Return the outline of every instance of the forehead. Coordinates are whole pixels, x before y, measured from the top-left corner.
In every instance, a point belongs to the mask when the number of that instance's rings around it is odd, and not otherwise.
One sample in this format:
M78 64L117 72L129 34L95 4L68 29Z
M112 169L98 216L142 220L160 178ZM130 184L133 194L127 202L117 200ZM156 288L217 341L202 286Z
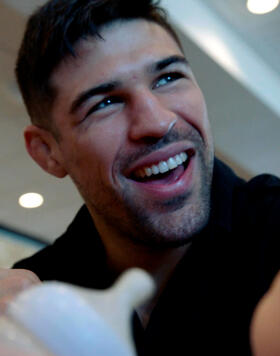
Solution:
M66 58L58 67L54 72L52 79L52 84L56 87L60 88L65 86L65 80L70 79L73 85L76 77L80 80L88 81L94 79L95 82L101 82L113 76L139 69L163 57L174 54L182 54L178 45L171 35L163 28L157 24L143 20L132 20L124 22L117 22L105 28L101 32L102 39L90 39L81 41L75 49L77 55L75 58L71 57Z

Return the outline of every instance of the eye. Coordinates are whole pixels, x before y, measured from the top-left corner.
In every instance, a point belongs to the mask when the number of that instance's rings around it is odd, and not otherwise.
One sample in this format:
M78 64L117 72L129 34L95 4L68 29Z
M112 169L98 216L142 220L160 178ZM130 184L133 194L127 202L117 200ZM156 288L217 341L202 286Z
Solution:
M154 88L158 88L160 87L168 84L184 77L184 75L178 72L174 72L172 73L167 73L163 75L160 76L157 80L154 86Z
M107 97L93 106L87 113L85 117L85 118L91 114L98 111L104 110L111 106L115 104L121 103L122 102L121 98L117 97Z

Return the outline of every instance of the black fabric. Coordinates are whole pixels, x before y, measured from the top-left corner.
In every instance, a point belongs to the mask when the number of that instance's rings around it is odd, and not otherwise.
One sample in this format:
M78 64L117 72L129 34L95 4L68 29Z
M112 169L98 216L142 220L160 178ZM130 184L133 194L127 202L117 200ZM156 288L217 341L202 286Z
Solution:
M216 158L213 177L211 214L208 226L198 235L194 237L192 245L177 267L173 275L152 314L145 332L135 314L133 319L135 340L140 356L159 355L183 355L190 356L203 355L244 356L251 355L249 340L249 326L253 311L258 301L267 290L279 268L279 238L280 179L270 175L261 175L248 182L241 180L226 166ZM112 283L106 268L104 251L86 207L82 207L75 219L64 234L53 245L46 248L35 255L16 264L14 268L24 268L32 270L43 280L59 280L93 288L105 288Z

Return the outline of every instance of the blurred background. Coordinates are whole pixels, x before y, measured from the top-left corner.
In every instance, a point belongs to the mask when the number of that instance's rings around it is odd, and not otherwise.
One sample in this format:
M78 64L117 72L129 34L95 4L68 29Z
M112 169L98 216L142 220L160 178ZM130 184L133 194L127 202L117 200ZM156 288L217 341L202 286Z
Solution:
M260 173L272 173L280 176L280 40L280 5L273 11L262 14L254 14L247 9L247 0L163 0L162 5L166 7L184 45L185 52L206 98L215 141L216 155L227 163L240 175L246 179ZM0 266L8 267L17 259L32 253L46 243L50 243L63 232L83 202L69 178L60 180L46 174L30 159L25 150L22 131L29 121L16 84L14 74L15 60L28 15L46 1L38 0L0 0L0 184ZM18 201L22 195L31 192L42 194L44 202L39 208L23 208ZM265 7L272 1L277 5L278 0L264 0Z

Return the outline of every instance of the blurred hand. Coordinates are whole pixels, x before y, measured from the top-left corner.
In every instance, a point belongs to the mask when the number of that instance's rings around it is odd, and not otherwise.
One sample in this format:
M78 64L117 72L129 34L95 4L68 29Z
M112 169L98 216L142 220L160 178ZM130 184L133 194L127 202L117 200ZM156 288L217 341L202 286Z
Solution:
M40 352L42 351L36 352L38 351L33 352L33 351L24 352L20 349L15 346L11 345L8 346L0 342L0 353L1 355L10 356L49 356L49 355L44 353L44 351Z
M19 269L4 269L0 268L0 315L4 313L9 302L20 292L35 284L41 283L38 277L32 272L27 270Z
M30 333L18 325L11 319L4 315L0 316L0 355L3 356L55 356L50 353L39 343L33 337Z
M269 290L261 300L258 305L254 313L251 326L251 343L254 356L280 356L280 271L275 278Z
M112 287L106 290L91 290L59 282L44 282L20 293L9 305L6 315L6 320L1 325L1 321L5 316L0 318L0 355L4 355L1 351L1 346L5 341L11 341L9 346L22 345L30 338L29 350L35 352L36 341L39 347L36 356L40 356L44 348L54 355L82 356L136 356L136 352L131 330L131 313L142 303L150 297L155 288L154 281L145 271L134 268L123 273ZM1 344L1 337L4 342ZM30 352L29 356L34 355ZM12 339L8 335L12 335Z

